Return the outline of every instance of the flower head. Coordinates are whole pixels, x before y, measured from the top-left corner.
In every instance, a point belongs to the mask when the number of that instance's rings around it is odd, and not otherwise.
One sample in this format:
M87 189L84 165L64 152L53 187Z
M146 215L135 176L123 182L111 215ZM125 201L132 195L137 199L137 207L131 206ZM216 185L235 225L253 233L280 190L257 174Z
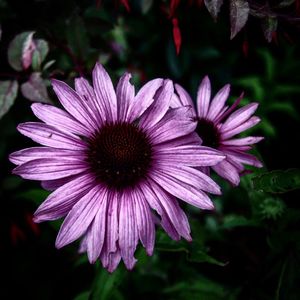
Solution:
M174 109L169 108L174 91L173 84L170 80L154 79L143 86L135 96L134 88L130 83L130 74L123 74L115 90L108 74L101 65L97 64L93 72L93 87L83 78L76 79L74 90L61 81L53 80L53 88L65 110L38 103L32 105L33 112L42 122L28 122L18 126L19 132L44 146L25 149L11 154L10 159L17 167L12 171L26 179L42 181L43 187L53 191L37 210L34 216L36 223L65 217L57 237L56 246L60 248L82 237L80 252L87 252L89 260L93 263L99 258L105 268L112 272L122 259L128 269L132 269L136 261L134 255L139 239L149 255L153 252L155 236L155 225L156 219L172 239L178 240L182 237L191 240L189 223L185 214L179 205L177 198L202 209L213 209L213 204L205 192L220 194L220 190L215 181L194 167L212 166L224 159L224 155L218 151L200 145L200 139L194 132L197 123L192 120L193 112L190 105Z
M262 140L264 137L255 137L251 136L240 138L234 138L234 136L256 125L261 120L256 116L252 116L258 107L258 103L251 103L241 108L236 109L242 98L243 94L237 99L231 107L227 106L226 102L229 96L230 89L230 85L226 85L211 99L211 86L209 78L206 76L201 83L198 89L197 100L197 111L195 108L192 100L188 93L179 85L175 83L175 87L177 94L172 98L171 107L179 107L185 105L190 105L194 111L194 118L197 122L196 132L197 132L202 141L202 145L217 149L225 155L226 159L211 167L216 173L227 180L234 185L238 185L240 181L240 175L246 172L244 164L262 168L261 162L254 156L248 153L252 145ZM209 168L205 167L200 169L209 175Z

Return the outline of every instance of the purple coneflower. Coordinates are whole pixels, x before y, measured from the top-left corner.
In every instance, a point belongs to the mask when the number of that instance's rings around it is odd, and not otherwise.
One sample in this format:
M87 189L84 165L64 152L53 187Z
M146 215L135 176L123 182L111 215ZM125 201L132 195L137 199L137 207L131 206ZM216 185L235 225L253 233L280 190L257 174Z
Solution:
M197 112L189 94L179 85L175 83L175 89L177 93L172 99L171 103L171 107L175 108L184 105L189 105L193 107L194 112L193 117L197 122L197 126L196 131L202 140L202 145L216 149L222 152L227 158L211 167L216 173L227 180L234 185L238 185L240 181L240 175L247 172L245 169L244 164L262 168L261 162L254 156L248 153L252 145L262 140L264 137L255 137L251 136L240 138L232 138L236 135L254 126L260 122L260 118L253 115L258 106L258 103L252 103L235 110L242 98L243 94L237 99L231 107L226 106L226 101L229 97L230 85L225 85L215 96L211 101L211 86L209 78L206 76L201 83L198 89L197 100ZM204 173L209 174L209 167L200 168Z
M193 167L210 166L218 163L225 157L220 152L200 145L199 137L194 133L197 124L192 119L192 110L190 106L169 109L174 90L171 80L154 79L143 86L136 95L130 81L131 75L126 73L122 76L115 91L109 76L101 65L97 64L93 72L93 88L84 78L78 78L75 82L75 91L61 81L53 80L53 88L65 110L48 105L37 103L32 105L33 112L43 122L30 122L19 125L18 129L21 133L44 146L25 149L11 154L10 159L17 167L12 171L26 179L42 181L43 188L54 190L35 212L35 221L38 222L66 217L57 236L56 247L60 248L82 237L80 252L87 252L91 264L100 258L104 267L111 272L116 268L122 258L127 268L132 269L135 263L134 253L139 239L149 255L153 252L155 236L154 222L158 219L153 212L160 216L160 224L172 239L178 240L182 237L191 240L189 223L176 198L202 209L213 209L213 204L205 193L221 194L218 185L209 177Z

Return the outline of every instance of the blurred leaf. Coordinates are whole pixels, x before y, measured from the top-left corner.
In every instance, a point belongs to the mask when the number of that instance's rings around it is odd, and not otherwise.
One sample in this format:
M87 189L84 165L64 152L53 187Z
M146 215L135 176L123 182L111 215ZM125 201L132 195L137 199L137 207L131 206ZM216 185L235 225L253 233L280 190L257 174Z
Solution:
M268 172L260 175L253 178L253 186L255 190L260 190L265 192L276 193L283 193L300 188L300 169L289 169L285 171L280 170Z
M247 76L249 77L240 78L235 82L245 88L250 89L252 90L254 94L254 98L258 100L263 100L264 98L264 89L261 82L260 78L256 76Z
M275 128L271 122L266 118L265 117L262 121L258 126L259 127L263 130L265 135L267 136L274 137L276 136L276 132Z
M227 229L236 228L234 227L251 226L256 226L260 225L257 222L257 221L247 219L246 217L240 215L236 215L230 214L232 215L226 215L223 220L222 228Z
M88 291L86 291L82 293L75 297L74 300L89 300L90 292Z
M78 16L71 18L68 24L66 33L68 44L76 56L80 58L85 59L85 58L88 54L89 45L88 36L84 22L82 18Z
M32 66L35 71L41 70L40 69L41 65L48 53L49 49L48 43L45 40L39 39L35 40L34 39L35 47L32 57Z
M291 5L296 1L294 0L284 0L282 1L278 4L279 9L280 8L285 7L287 7Z
M43 71L44 71L50 68L56 61L55 60L51 60L46 63L45 64L43 67Z
M238 32L244 27L248 19L249 11L249 5L247 1L245 0L231 0L230 3L230 12L231 32L231 37L229 38L233 39Z
M47 197L51 193L42 189L28 189L30 190L26 190L18 194L17 193L17 197L32 201L34 203L38 205L40 205Z
M29 81L26 82L21 85L21 91L24 97L32 101L36 102L47 103L51 103L51 101L49 98L45 82L45 80L41 78L41 74L37 72L31 74Z
M33 38L34 32L32 31L30 32L24 32L20 34L19 34L13 39L9 45L8 50L8 61L11 67L17 71L23 71L21 70L26 69L31 65L32 59L32 55L35 48L35 43L34 45Z
M115 289L119 286L122 281L123 277L123 273L121 269L119 268L115 270L112 274L108 273L105 269L101 268L100 267L97 275L93 284L93 286L89 300L109 300L113 299L113 295L115 291Z
M267 41L270 42L272 41L273 31L274 33L277 29L277 26L278 22L277 18L273 16L268 16L262 20L262 27L264 35Z
M215 20L216 20L221 7L223 3L223 0L204 0L205 5L209 12Z
M0 118L2 118L9 110L14 103L15 100L17 95L18 89L18 82L16 81L0 81Z
M139 2L140 8L142 13L144 14L148 13L151 8L153 4L153 0L140 0Z
M273 57L269 51L265 49L259 49L258 52L259 54L262 58L265 64L266 70L266 76L268 81L273 82L275 74L275 61Z
M300 116L296 109L293 107L292 103L288 102L276 102L274 103L270 103L267 108L267 110L272 111L277 111L286 113L290 116L296 119L300 118Z

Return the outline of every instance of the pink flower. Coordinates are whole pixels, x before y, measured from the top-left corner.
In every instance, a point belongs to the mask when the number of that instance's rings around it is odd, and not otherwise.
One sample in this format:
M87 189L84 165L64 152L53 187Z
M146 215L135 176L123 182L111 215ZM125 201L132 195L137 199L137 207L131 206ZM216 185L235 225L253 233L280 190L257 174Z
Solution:
M10 159L17 167L12 171L26 179L42 181L44 188L54 190L35 212L35 221L40 222L65 217L56 240L56 247L60 248L82 237L80 251L86 251L91 264L100 259L104 267L112 272L122 259L129 270L137 263L134 255L139 239L149 255L153 253L155 239L154 210L160 218L159 223L173 240L178 240L182 237L191 241L189 222L185 214L179 205L177 198L202 209L213 209L213 204L205 192L220 194L220 187L209 177L195 167L213 166L224 159L224 155L218 151L200 145L200 139L194 132L196 125L191 106L169 109L174 90L171 80L154 79L143 86L135 96L134 88L130 83L131 74L124 73L115 90L108 74L101 65L97 63L93 72L93 87L83 77L75 80L75 91L63 82L52 80L53 88L65 110L48 105L37 103L32 105L33 112L42 122L28 122L18 126L19 132L44 146L25 149L11 154Z
M211 167L216 173L227 180L234 185L238 185L240 181L240 176L246 172L244 165L249 165L257 167L262 167L262 163L254 156L248 153L252 145L261 141L264 137L255 137L251 136L240 138L234 138L234 136L254 126L260 122L260 118L253 115L258 106L258 103L252 103L236 110L237 107L241 100L243 95L235 101L235 103L230 107L226 105L230 90L230 85L225 85L215 96L211 101L211 86L209 78L206 76L201 83L198 89L197 100L197 112L189 95L180 85L175 84L177 95L172 98L171 107L179 107L183 105L189 105L194 109L193 117L198 122L196 131L202 140L202 145L216 149L225 155L226 159ZM209 174L209 167L201 168L204 173Z

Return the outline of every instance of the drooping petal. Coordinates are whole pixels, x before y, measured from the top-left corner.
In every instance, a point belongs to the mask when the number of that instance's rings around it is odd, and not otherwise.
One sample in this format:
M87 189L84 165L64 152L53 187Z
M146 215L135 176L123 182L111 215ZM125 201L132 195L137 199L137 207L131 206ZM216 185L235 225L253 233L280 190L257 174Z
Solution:
M139 91L132 102L130 104L130 108L129 106L127 121L131 122L135 120L141 116L149 106L153 103L154 99L154 96L162 84L163 83L163 79L158 78L150 81L143 86Z
M101 197L99 194L98 201L98 205L97 210L98 210L92 223L86 234L87 238L87 253L90 263L95 263L100 255L104 243L105 235L105 231L111 229L106 228L107 204L107 190L103 189L101 192Z
M249 119L254 113L256 110L258 106L258 103L251 103L239 109L231 114L222 126L222 131L226 131L231 130L239 126Z
M106 119L108 122L112 122L117 121L117 99L115 91L110 77L106 71L101 64L97 63L93 71L93 83L96 96L96 100L100 109L100 111L104 109L107 117Z
M249 136L249 137L233 139L229 140L226 140L222 141L222 145L231 146L242 146L255 144L259 142L265 138L263 137L257 137Z
M42 203L34 214L34 221L39 223L40 222L48 220L54 220L64 216L69 212L72 208L91 188L94 184L94 180L91 175L83 175L58 188L58 189L48 196L46 200Z
M226 179L234 185L236 186L239 184L240 180L239 174L236 168L230 163L226 160L224 160L218 164L217 165L212 167L213 170L220 176Z
M179 97L180 103L181 104L180 106L191 106L195 115L194 115L196 118L196 112L194 104L191 98L185 89L178 84L175 84L175 89ZM178 106L174 106L174 108L179 106L178 104Z
M169 108L170 103L174 90L173 84L171 80L164 80L162 86L157 92L153 103L147 111L147 113L142 116L138 125L142 128L150 128L162 119L162 118L166 113Z
M26 122L28 123L19 124L17 128L19 132L26 136L30 138L34 141L43 145L55 148L67 149L72 150L86 150L86 145L80 138L73 135L71 133L67 134L62 132L58 130L52 126L42 123L34 122Z
M130 83L131 75L132 74L126 73L120 78L116 89L118 108L118 120L119 122L126 121L129 107L133 100L135 95L135 91L134 86Z
M198 114L199 118L206 118L209 108L211 93L211 85L208 76L205 76L200 85L198 89L197 98L197 106Z
M224 107L225 103L228 98L230 90L230 86L231 85L227 84L220 90L219 91L212 100L210 105L209 110L206 117L208 120L212 120L221 112Z
M56 247L61 248L66 245L74 241L82 236L86 231L92 222L99 209L99 200L101 199L104 189L98 186L95 186L84 196L76 203L66 217L61 227L56 240Z
M232 158L233 158L238 161L244 164L251 165L260 168L263 166L262 164L255 156L248 153L245 153L241 151L233 150L232 151L228 150L227 151L230 155L231 153Z
M154 181L161 186L161 187L172 195L179 198L188 203L202 209L212 209L214 208L213 204L209 198L205 193L198 189L167 174L157 171L152 171L150 177Z
M76 134L85 136L89 136L92 132L91 132L84 126L80 122L76 121L73 117L66 112L62 110L51 105L44 104L40 103L35 103L31 105L33 113L42 121L49 125L52 125L60 130L68 133L69 132Z
M134 192L134 210L136 221L139 238L143 245L146 249L148 255L152 255L153 253L155 237L155 229L149 206L144 197L144 193L140 193L138 189L137 188Z
M119 243L121 256L125 264L128 269L132 269L137 261L134 256L134 252L135 252L138 241L138 235L137 226L134 214L134 200L130 192L124 192L121 199L119 215Z
M68 158L73 161L78 161L78 162L82 161L82 158L84 154L84 152L80 151L74 151L65 149L61 149L46 147L30 147L32 148L28 148L17 151L9 155L9 160L16 165L20 165L32 160L45 158L43 159L49 159L57 157Z

